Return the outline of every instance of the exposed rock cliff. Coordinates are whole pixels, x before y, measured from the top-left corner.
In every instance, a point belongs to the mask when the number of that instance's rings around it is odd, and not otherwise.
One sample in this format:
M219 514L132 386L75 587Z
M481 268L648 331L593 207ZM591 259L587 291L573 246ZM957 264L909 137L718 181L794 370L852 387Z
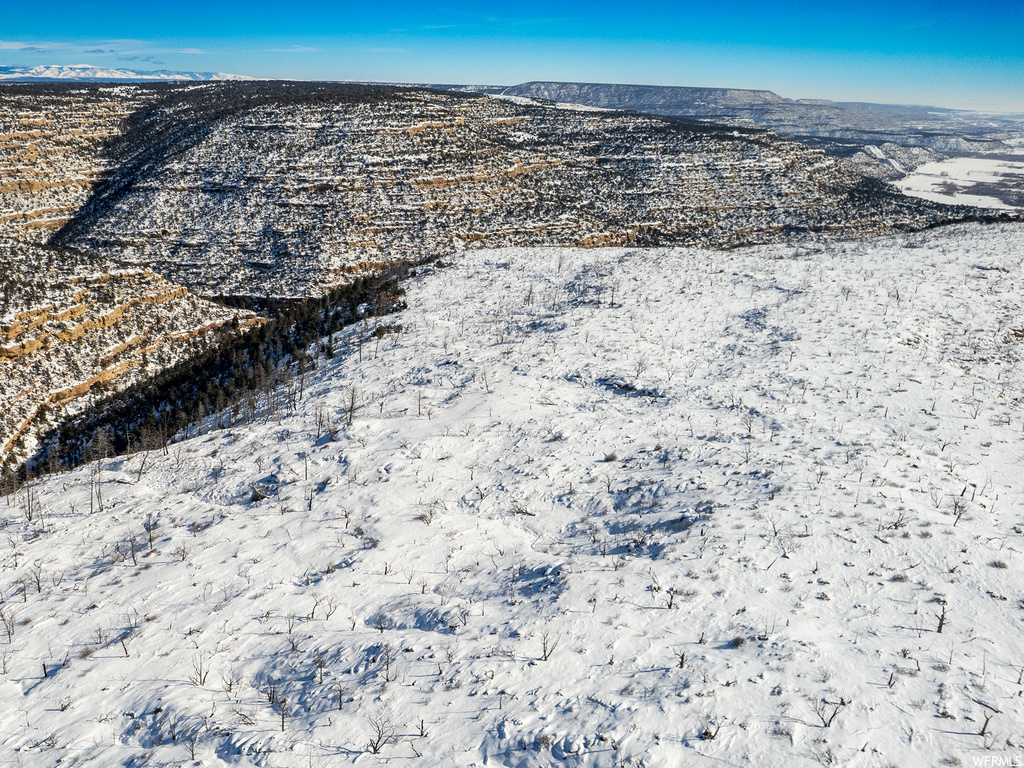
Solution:
M156 94L130 86L35 85L0 85L0 235L43 242L72 217L89 196L92 186L109 162L103 152L105 144L120 132L124 119Z
M62 413L86 408L91 396L109 389L119 389L203 349L224 335L261 321L251 313L223 308L192 295L188 290L144 269L123 270L95 258L86 259L71 253L10 241L0 241L0 460L29 446L37 432Z

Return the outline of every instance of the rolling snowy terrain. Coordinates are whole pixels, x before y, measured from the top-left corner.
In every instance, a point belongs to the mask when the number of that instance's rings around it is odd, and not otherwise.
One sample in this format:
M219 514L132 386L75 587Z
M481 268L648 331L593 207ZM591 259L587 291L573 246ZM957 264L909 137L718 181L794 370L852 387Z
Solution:
M282 82L236 83L57 83L0 84L0 350L0 464L11 470L31 455L38 435L94 398L93 383L119 390L213 345L230 314L195 297L259 308L270 298L314 298L404 259L450 258L467 249L508 246L727 246L904 231L986 214L981 210L911 198L825 153L768 133L665 118L541 106L521 97L488 98L393 86ZM174 328L152 322L155 315L108 313L120 300L110 293L87 307L70 287L84 277L70 265L92 261L90 280L117 274L149 275L172 284L161 288L158 315ZM87 337L64 322L88 310L106 317L102 332ZM882 146L886 163L912 162L917 156ZM34 288L28 291L17 264L29 265Z
M0 500L0 766L96 765L797 766L972 766L977 756L1019 759L1024 751L1022 540L1022 383L1024 232L1019 225L962 225L922 233L818 246L769 245L732 250L516 248L468 251L451 265L436 264L406 283L408 310L348 327L334 339L339 354L285 392L268 392L258 417L172 444L167 451L96 461Z

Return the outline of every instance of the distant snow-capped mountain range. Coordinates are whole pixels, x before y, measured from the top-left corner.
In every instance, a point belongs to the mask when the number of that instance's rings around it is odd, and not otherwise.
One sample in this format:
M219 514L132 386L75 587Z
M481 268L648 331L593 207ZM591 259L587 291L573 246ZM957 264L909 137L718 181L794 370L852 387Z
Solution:
M167 71L168 70L144 71L86 65L45 65L32 67L0 66L0 81L84 81L88 82L105 81L202 81L253 80L258 79L249 76L223 73Z

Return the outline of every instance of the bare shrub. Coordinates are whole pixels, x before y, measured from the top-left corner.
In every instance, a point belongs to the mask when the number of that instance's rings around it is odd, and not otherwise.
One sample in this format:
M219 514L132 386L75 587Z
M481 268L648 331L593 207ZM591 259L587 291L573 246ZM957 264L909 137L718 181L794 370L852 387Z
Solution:
M367 749L374 754L379 754L384 747L395 739L396 735L397 727L389 715L382 712L375 716L368 716L367 720L371 730L371 737L367 745Z

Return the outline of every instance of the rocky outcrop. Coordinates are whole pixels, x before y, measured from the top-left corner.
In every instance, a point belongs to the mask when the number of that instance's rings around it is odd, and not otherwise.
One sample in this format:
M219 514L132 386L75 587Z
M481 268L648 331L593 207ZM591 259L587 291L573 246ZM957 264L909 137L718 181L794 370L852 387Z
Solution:
M121 132L125 118L155 96L155 92L130 86L79 86L38 84L32 86L0 85L0 236L16 237L42 243L75 215L78 208L87 200L94 183L109 164L103 150L106 143Z
M91 395L101 390L120 389L208 347L226 334L235 333L262 320L251 313L224 308L203 300L149 270L113 268L109 263L84 261L75 255L13 241L0 242L0 286L3 298L0 316L0 461L12 454L23 455L38 432L58 417L85 407Z

